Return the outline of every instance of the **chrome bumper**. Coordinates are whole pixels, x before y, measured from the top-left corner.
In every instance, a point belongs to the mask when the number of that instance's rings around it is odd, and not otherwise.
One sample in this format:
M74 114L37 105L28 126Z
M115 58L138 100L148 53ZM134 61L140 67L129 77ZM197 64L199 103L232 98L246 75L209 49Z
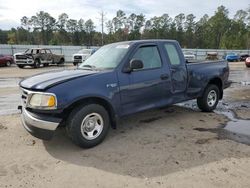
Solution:
M18 65L30 65L34 64L34 60L30 60L20 59L15 59L15 63Z
M22 110L22 119L24 123L24 125L26 124L33 125L31 126L39 128L41 129L52 130L56 130L57 126L58 128L59 123L52 122L46 121L39 119L38 119L34 117L24 108Z
M48 140L52 138L57 127L59 126L61 119L50 117L45 116L41 116L35 117L35 115L31 113L24 108L22 108L22 116L21 114L22 123L25 129L32 135L36 137L41 139Z

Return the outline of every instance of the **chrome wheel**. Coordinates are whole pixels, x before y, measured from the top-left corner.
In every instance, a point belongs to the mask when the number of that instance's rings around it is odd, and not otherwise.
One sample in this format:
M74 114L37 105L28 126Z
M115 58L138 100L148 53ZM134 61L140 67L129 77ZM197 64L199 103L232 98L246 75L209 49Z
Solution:
M101 133L103 129L104 123L104 121L101 115L97 113L93 113L86 115L81 124L81 133L84 138L88 140L92 140L98 137Z
M210 107L214 106L215 102L216 104L217 98L217 94L215 90L211 90L208 94L207 101L208 106Z

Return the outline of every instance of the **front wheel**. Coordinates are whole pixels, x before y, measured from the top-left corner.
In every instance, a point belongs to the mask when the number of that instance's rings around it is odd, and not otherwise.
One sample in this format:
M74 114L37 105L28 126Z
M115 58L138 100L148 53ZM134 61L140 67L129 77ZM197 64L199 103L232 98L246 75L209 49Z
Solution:
M10 67L11 66L11 62L9 61L7 61L6 64L7 67Z
M22 69L23 67L24 69L24 65L17 65L18 67Z
M218 86L211 84L207 86L202 96L198 98L197 99L197 104L200 109L205 112L209 112L213 111L216 107L219 101L220 92Z
M34 63L34 68L39 68L41 64L39 59L36 59Z
M89 105L84 105L76 108L72 111L68 119L67 126L66 125L67 132L69 136L75 144L83 148L90 148L95 146L101 143L104 139L108 132L110 126L110 122L109 115L105 108L102 106L98 104L87 104Z

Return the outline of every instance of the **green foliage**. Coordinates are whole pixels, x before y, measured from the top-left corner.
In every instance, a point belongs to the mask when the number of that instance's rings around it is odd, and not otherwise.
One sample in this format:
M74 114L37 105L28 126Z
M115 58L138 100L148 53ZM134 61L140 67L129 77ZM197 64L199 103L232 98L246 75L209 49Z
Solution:
M156 38L161 39L174 39L179 41L182 47L191 48L214 48L237 49L250 49L250 6L245 10L238 10L232 19L229 18L229 11L223 6L219 6L212 17L205 14L202 18L196 20L195 15L191 14L185 15L181 13L172 18L166 13L161 16L157 16L147 19L145 15L132 13L128 15L122 10L118 10L113 18L106 22L106 33L104 33L104 44L127 40L150 39ZM21 26L7 31L0 30L0 43L17 44L39 44L62 45L102 45L102 34L96 31L94 22L90 19L86 21L82 19L76 20L71 18L65 13L60 14L57 20L48 13L40 10L36 15L29 17L23 16L21 19Z

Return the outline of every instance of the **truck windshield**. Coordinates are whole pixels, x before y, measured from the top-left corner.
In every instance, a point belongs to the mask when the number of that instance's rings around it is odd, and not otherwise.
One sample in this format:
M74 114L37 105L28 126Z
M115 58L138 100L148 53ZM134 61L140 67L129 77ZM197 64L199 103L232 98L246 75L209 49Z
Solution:
M81 69L113 69L117 67L121 61L124 56L127 52L129 48L129 44L119 43L115 44L113 44L107 45L102 47L98 50L78 67Z

